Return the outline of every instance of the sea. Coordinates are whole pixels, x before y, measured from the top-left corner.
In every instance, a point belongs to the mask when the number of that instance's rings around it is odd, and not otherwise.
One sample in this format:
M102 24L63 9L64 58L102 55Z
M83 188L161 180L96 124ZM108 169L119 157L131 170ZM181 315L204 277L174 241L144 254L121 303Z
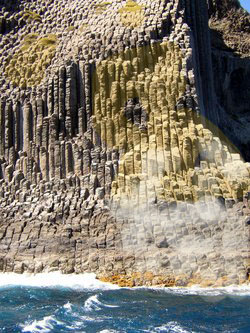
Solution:
M52 332L56 333L63 332L111 333L162 332L184 333L193 332L201 333L205 332L250 333L250 286L200 289L199 287L185 288L120 288L114 285L98 281L93 274L71 275L65 275L55 272L51 273L34 275L0 274L0 332L13 333L17 332L46 333Z

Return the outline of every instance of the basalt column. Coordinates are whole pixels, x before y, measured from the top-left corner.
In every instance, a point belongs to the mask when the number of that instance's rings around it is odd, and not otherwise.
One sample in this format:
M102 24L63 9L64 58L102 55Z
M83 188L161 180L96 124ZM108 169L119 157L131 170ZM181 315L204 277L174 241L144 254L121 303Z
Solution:
M208 9L206 0L180 0L181 7L185 9L185 20L191 29L191 43L193 50L194 62L195 78L197 91L198 93L200 110L202 114L216 125L218 125L218 117L215 102L215 96L213 82L213 74L212 67L210 34L208 24Z

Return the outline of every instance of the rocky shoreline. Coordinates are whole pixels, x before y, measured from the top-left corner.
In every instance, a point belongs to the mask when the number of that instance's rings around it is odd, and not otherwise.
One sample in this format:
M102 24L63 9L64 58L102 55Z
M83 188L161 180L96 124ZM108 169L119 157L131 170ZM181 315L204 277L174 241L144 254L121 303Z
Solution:
M25 204L19 204L19 212L16 204L15 217L13 221L12 208L8 217L5 209L1 211L2 220L1 225L1 250L0 271L20 273L26 272L33 273L60 271L67 274L73 273L94 272L101 281L115 283L121 286L161 285L187 286L194 284L220 286L234 284L245 284L249 278L248 264L249 260L249 249L248 245L250 224L249 213L249 201L246 197L243 203L234 204L232 208L213 206L218 212L208 220L204 210L204 205L200 207L193 206L192 211L197 213L190 214L190 205L186 212L187 216L183 218L184 207L174 208L170 206L167 208L172 220L167 217L165 208L164 221L174 222L174 227L159 226L149 238L151 227L144 218L144 230L138 233L138 216L134 215L134 219L116 218L102 200L93 197L77 208L76 194L69 199L71 203L68 210L64 205L61 210L62 218L59 214L60 210L53 207L53 202L48 200L42 202L40 206L35 202L31 210L32 201L26 201L29 205L28 211L24 210ZM200 208L206 219L200 216Z
M122 275L107 277L102 277L98 278L100 281L110 283L117 285L122 288L145 287L174 288L172 287L187 288L193 287L206 288L221 288L231 286L235 286L235 281L225 276L215 280L203 279L200 275L190 277L184 275L173 277L175 276L167 276L155 275L151 272L147 272L143 274L139 272L140 273L134 273L130 275ZM249 286L249 279L247 280L241 280L238 286L244 285L245 286Z

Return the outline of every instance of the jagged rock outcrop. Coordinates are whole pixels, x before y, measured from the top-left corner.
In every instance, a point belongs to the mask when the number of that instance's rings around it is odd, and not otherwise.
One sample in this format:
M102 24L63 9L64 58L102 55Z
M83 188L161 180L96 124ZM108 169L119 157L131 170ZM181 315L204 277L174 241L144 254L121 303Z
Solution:
M100 278L124 285L159 284L172 285L185 285L189 283L214 284L221 285L247 282L249 274L249 180L250 164L245 162L220 125L222 105L218 106L222 81L226 79L221 68L219 84L214 80L212 67L220 60L212 58L208 22L208 8L205 0L137 1L121 1L103 2L47 0L29 2L24 0L1 7L0 18L0 69L0 212L0 271L39 272L46 270L60 270L65 273L95 271ZM239 100L231 93L231 99L222 98L223 108L233 111ZM233 82L227 89L235 92Z
M210 21L210 26L212 30L212 45L223 50L228 51L230 50L241 56L250 56L250 22L249 13L241 7L238 0L224 0L218 1L208 0L209 7Z
M210 27L212 46L212 58L214 77L214 83L216 95L216 99L219 121L219 125L230 139L240 150L244 158L249 161L250 157L249 153L250 141L250 135L248 130L250 121L249 117L250 113L249 105L250 93L249 67L250 45L250 16L240 5L239 1L233 0L231 1L209 1L210 17Z

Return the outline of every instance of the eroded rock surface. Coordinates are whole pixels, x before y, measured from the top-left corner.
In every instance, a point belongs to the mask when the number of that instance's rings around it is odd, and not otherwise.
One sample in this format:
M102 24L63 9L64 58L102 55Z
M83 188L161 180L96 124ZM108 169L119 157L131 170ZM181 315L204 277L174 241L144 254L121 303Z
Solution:
M65 273L95 272L101 279L124 285L185 285L195 283L206 285L224 285L245 283L249 277L250 264L249 241L250 164L245 162L221 125L221 110L213 96L220 91L220 84L214 85L206 0L194 0L192 4L188 0L154 1L62 1L23 1L2 5L0 15L0 147L0 270L7 272L36 272L59 270ZM239 102L238 96L233 94L222 100L232 112ZM234 92L233 83L229 83L228 91ZM221 73L219 83L227 79Z

